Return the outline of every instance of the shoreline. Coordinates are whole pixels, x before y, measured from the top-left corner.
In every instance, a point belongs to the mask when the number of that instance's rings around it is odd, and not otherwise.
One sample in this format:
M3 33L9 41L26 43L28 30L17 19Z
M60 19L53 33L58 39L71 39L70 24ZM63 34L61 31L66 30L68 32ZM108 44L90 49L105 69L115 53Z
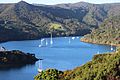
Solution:
M107 45L111 46L111 44L104 43L94 42L87 39L84 40L84 38L83 40L81 35L80 41L82 42L95 44L102 45ZM34 40L39 40L43 38L51 38L49 37L40 37L42 38L29 39L16 40L10 40L4 41L0 41L0 45L2 43L4 43L12 41L21 41ZM62 37L74 37L72 36L53 36L53 38ZM115 45L117 44L112 44L112 46L119 47L120 45L120 44ZM73 36L76 37L78 36ZM79 37L80 37L80 36L79 35Z
M111 44L103 43L93 42L88 40L84 40L80 39L81 42L89 43L102 45L107 45L111 46ZM120 45L120 44L112 44L112 46L119 47Z
M40 38L28 39L16 40L12 40L0 41L0 45L2 43L4 43L12 41L21 41L34 40L39 40L43 38L51 38L49 37L42 37ZM53 36L53 38L66 37L78 37L79 36L80 38L79 34L78 36L76 36L78 35L74 36L70 35L72 36Z

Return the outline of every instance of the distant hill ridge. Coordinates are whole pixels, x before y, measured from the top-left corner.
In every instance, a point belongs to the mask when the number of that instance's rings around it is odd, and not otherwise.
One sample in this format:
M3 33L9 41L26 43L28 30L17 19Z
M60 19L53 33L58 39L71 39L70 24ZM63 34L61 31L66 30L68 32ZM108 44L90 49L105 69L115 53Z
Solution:
M21 1L17 3L4 4L0 4L0 40L3 41L18 40L33 39L37 39L43 37L49 37L51 32L52 32L54 36L59 36L80 35L84 35L88 33L90 33L91 29L96 28L107 18L111 16L115 16L120 14L120 3L102 4L94 4L83 2L81 2L73 4L68 4L50 5L46 5L30 4L24 1ZM51 23L53 24L57 24L61 25L63 30L54 30L54 31L50 29L50 25Z

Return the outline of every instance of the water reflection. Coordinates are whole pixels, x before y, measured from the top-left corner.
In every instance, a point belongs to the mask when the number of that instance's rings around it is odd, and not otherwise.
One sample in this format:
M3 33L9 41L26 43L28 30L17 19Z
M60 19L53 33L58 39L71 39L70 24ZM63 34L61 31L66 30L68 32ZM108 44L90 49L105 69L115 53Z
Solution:
M5 71L17 69L21 69L27 66L34 66L35 64L35 62L31 64L22 64L12 65L8 64L6 65L0 64L0 71Z

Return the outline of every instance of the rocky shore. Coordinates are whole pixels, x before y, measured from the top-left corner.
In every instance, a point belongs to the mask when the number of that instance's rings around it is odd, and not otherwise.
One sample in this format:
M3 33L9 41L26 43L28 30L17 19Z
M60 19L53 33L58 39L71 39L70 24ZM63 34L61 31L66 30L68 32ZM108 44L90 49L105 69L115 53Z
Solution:
M17 67L28 64L33 64L38 60L35 56L35 54L25 53L21 51L17 50L13 50L11 51L0 51L0 68L12 67L19 66Z

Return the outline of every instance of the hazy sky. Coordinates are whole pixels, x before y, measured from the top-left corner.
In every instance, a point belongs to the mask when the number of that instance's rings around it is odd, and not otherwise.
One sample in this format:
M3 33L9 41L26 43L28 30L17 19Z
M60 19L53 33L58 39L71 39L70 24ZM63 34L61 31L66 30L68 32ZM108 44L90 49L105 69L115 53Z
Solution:
M23 0L24 1L25 1L29 3L33 3L42 4L46 4L50 5L54 4L67 3L74 3L82 1L86 2L99 4L102 3L111 3L120 2L120 0ZM0 3L16 3L20 1L22 0L19 0L0 0Z

